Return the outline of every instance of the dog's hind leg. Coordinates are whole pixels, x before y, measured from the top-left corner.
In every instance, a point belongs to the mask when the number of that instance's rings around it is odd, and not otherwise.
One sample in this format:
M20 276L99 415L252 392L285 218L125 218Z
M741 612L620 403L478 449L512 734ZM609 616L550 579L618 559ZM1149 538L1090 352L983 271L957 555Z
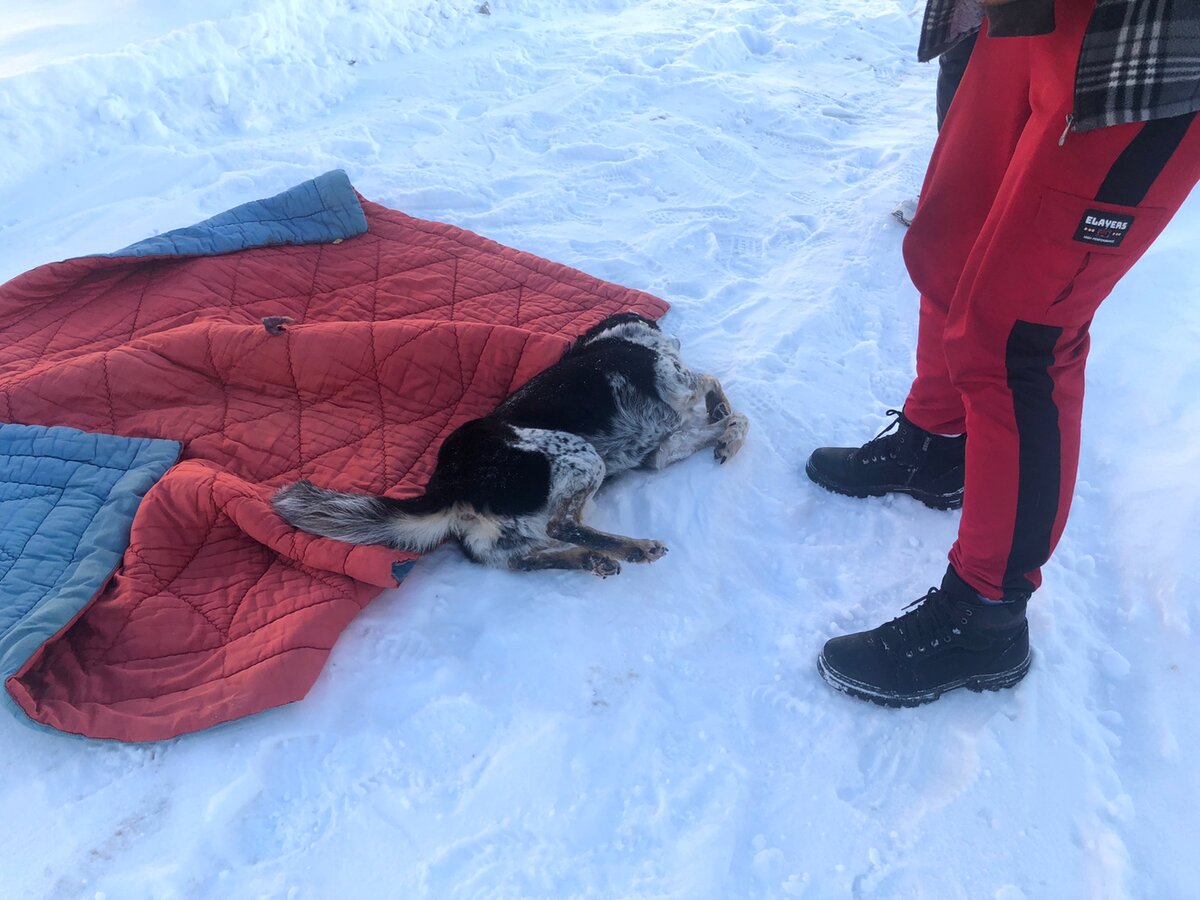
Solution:
M610 556L581 546L572 546L564 549L549 549L537 550L510 559L508 564L511 569L519 571L531 571L541 569L566 569L587 571L603 578L620 573L620 564Z
M557 540L572 544L618 558L628 562L651 562L660 558L668 552L668 548L659 541L626 537L599 531L582 524L577 518L565 518L551 520L548 527L548 533Z
M661 542L613 535L590 528L581 522L583 508L602 484L607 474L605 463L594 447L587 441L571 433L520 429L521 446L545 453L551 464L551 477L549 515L546 526L546 535L553 540L598 552L603 555L630 562L650 562L662 557L668 550Z
M583 524L581 518L583 507L595 492L594 488L566 498L552 516L547 526L547 534L553 539L591 550L629 562L653 562L667 553L667 547L659 541L626 537L599 531Z

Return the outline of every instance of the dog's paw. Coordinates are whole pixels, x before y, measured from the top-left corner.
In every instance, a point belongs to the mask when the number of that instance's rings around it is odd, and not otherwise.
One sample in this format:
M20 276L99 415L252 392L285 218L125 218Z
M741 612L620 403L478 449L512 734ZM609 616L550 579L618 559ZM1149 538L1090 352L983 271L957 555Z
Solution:
M595 552L589 552L584 559L584 568L591 573L603 578L619 574L621 570L620 564L610 556Z
M653 562L663 557L668 551L666 545L658 541L650 540L641 540L632 543L624 557L627 562Z
M741 448L748 432L748 420L744 414L730 414L725 420L725 429L714 449L714 457L718 462L723 464L735 455Z

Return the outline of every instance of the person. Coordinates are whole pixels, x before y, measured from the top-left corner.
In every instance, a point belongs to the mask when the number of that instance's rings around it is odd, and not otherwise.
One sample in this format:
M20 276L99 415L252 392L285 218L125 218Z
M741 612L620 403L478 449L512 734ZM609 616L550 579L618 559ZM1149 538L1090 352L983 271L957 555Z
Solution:
M937 140L921 193L920 209L903 243L906 266L920 296L915 378L901 410L877 437L858 448L819 448L810 455L805 471L819 486L858 498L901 492L934 507L963 509L944 579L896 618L874 629L832 638L818 655L818 671L831 686L861 699L892 706L914 706L961 687L977 691L1012 687L1027 673L1031 658L1026 608L1065 525L1076 478L1089 326L1101 301L1154 240L1200 178L1200 3L1149 3L1133 0L985 0L986 16L968 69ZM927 61L953 44L974 0L928 0L918 56Z

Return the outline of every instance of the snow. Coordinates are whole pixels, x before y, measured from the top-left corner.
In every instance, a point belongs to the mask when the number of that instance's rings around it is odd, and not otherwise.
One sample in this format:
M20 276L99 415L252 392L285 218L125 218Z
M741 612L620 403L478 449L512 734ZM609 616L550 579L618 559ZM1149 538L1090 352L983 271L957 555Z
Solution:
M880 623L940 579L958 518L901 498L857 502L820 491L801 472L813 446L865 441L903 399L912 371L917 309L890 209L917 191L934 136L933 68L914 63L919 0L727 0L487 0L386 0L39 0L8 0L0 30L0 281L50 260L117 248L342 166L364 196L412 214L448 222L672 301L664 327L681 338L688 363L716 374L753 425L744 452L724 467L698 456L657 475L633 474L605 488L589 518L598 528L666 541L670 555L605 581L569 572L516 574L481 569L442 547L352 623L305 701L164 744L129 746L76 740L0 721L0 896L15 898L996 898L1180 898L1200 896L1200 872L1189 859L1197 824L1200 671L1191 555L1200 544L1200 271L1194 263L1200 208L1193 199L1109 300L1095 323L1083 456L1071 523L1030 610L1035 666L1014 691L952 695L919 710L883 710L834 693L816 675L814 656L828 637Z

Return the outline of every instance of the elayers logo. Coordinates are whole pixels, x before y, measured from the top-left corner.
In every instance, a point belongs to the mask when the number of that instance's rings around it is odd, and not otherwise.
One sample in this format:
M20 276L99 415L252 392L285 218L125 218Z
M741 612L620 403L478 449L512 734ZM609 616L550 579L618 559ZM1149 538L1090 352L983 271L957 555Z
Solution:
M1086 210L1074 235L1074 240L1091 244L1108 247L1118 247L1127 235L1136 217L1130 215L1091 209Z

